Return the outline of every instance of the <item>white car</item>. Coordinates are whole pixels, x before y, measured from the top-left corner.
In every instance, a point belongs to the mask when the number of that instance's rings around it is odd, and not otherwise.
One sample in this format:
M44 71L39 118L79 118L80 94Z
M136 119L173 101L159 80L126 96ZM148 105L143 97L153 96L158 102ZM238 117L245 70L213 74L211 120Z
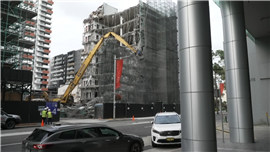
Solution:
M157 113L155 117L153 122L151 122L152 124L151 135L152 147L155 147L159 145L182 144L181 143L181 120L180 115L175 112L165 112L161 113Z

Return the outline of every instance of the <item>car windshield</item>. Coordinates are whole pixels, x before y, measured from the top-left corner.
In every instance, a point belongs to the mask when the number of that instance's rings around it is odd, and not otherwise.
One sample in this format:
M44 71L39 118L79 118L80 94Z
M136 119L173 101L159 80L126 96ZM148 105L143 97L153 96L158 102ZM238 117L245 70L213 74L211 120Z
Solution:
M9 115L7 113L2 110L1 111L1 115Z
M157 116L155 119L155 124L169 124L180 123L181 121L180 122L180 117L177 115L166 115L162 116Z
M37 129L33 131L33 133L29 136L28 136L27 140L37 142L39 142L48 137L53 133L43 130Z

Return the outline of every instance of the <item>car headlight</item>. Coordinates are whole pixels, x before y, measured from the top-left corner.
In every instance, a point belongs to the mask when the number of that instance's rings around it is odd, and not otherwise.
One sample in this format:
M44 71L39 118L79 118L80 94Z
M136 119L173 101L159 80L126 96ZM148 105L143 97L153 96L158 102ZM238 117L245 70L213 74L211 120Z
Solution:
M159 134L159 131L155 130L156 129L152 129L153 132Z

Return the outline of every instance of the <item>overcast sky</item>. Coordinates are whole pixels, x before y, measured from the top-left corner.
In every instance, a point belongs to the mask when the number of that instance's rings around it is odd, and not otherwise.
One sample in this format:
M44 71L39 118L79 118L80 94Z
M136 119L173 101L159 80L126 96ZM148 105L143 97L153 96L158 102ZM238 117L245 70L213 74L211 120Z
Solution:
M50 58L60 54L64 54L70 51L84 48L83 47L82 43L83 27L83 20L87 18L91 12L96 10L104 2L118 9L119 12L129 8L138 4L140 0L103 0L105 1L99 0L54 0L53 11L51 42L51 46L50 51L51 49ZM220 10L218 6L211 0L209 1L210 11L211 28L212 44L212 50L216 50L221 49L223 50L223 42L222 23ZM177 4L177 0L172 1Z

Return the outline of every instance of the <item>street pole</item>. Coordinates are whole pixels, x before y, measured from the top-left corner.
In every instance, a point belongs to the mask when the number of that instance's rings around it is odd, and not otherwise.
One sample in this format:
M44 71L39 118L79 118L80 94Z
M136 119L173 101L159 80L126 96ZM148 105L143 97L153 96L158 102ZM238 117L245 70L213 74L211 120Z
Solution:
M116 88L115 90L116 84L116 55L114 55L114 86L113 84L114 88L113 99L113 119L115 119L116 106L115 108L116 105L115 104L115 96Z
M222 100L220 95L220 112L221 116L222 128L222 132L223 144L224 142L224 128L223 119L222 106Z

